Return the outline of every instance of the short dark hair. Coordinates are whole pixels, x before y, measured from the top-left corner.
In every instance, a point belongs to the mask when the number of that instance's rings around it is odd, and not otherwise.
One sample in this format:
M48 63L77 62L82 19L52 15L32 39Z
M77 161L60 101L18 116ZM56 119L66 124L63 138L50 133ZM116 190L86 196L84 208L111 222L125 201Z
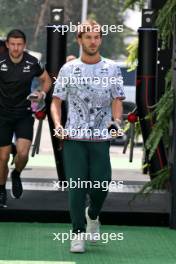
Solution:
M17 29L15 29L11 30L7 35L7 39L6 40L8 43L9 39L10 38L22 38L26 44L26 35L21 30Z

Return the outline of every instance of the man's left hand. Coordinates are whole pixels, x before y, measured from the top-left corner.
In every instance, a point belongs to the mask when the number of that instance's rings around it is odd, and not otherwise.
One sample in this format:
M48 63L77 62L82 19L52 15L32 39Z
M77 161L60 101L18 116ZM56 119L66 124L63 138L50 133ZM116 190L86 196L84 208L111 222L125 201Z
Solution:
M46 95L47 94L43 91L36 91L34 92L30 95L29 95L28 99L33 102L38 102L45 99Z

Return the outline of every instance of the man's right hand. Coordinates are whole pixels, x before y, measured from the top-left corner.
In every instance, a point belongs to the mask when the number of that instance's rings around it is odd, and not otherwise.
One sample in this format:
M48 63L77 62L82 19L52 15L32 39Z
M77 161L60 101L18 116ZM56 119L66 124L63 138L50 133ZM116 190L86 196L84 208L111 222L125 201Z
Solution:
M54 131L54 135L52 135L58 138L58 139L63 140L64 138L64 129L62 125L60 124L55 125L55 128L53 129Z

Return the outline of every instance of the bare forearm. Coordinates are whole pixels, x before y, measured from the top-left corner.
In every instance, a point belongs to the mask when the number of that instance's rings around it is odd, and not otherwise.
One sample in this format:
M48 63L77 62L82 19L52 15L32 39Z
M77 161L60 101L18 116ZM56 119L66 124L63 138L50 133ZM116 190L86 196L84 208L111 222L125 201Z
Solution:
M54 123L55 127L59 126L61 123L61 100L57 98L53 98L51 105L51 116Z
M114 120L118 120L117 119L121 120L123 111L123 108L122 101L118 99L114 99L112 103L112 116Z
M46 70L45 70L41 76L39 78L41 86L41 91L42 91L46 93L51 89L51 85L52 85L51 79Z
M44 91L46 94L50 89L52 84L50 79L45 79L47 80L41 81L41 91Z

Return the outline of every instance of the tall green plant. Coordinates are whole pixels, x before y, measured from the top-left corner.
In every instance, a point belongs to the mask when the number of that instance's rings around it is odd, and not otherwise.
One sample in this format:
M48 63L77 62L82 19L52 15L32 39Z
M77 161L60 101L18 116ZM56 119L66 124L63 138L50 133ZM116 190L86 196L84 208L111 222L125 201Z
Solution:
M173 111L174 101L174 92L172 86L172 70L170 69L166 75L165 84L165 92L156 105L151 115L155 116L156 120L155 124L146 142L145 146L149 153L149 160L151 159L156 150L161 139L163 140L166 151L167 152L170 143L169 140L169 133L170 119L172 115ZM156 26L159 30L160 39L162 40L162 48L170 47L171 40L173 32L173 19L176 12L176 0L167 0L163 8L158 11L156 22ZM164 185L165 187L170 175L170 171L168 166L167 166L156 173L155 178L149 183L145 184L141 191L142 192L146 191L149 192L154 189L161 189ZM128 63L131 61L134 66L135 56L137 57L137 47L135 44L131 44L128 49L129 52ZM135 0L125 0L125 7L129 7L134 8L134 5L141 3L141 1ZM151 118L152 116L148 116L145 118Z
M132 71L136 69L137 63L137 57L138 45L138 41L137 39L133 41L127 48L128 53L128 57L126 61L128 67L128 71Z
M150 160L155 152L160 141L163 137L165 143L165 147L167 150L169 143L168 138L169 130L169 126L170 120L173 110L174 98L174 94L171 83L172 79L171 69L168 73L166 76L166 88L165 92L156 105L154 110L152 114L156 117L156 121L151 133L148 138L145 145L147 147L145 148L149 150L149 160Z
M138 6L141 10L144 6L145 2L145 0L125 0L124 6L124 10L128 8L135 8L133 7Z
M156 20L156 28L157 26L159 30L159 34L162 41L162 48L170 47L170 43L173 32L174 17L176 13L176 0L167 0L165 4L161 10L160 9Z

